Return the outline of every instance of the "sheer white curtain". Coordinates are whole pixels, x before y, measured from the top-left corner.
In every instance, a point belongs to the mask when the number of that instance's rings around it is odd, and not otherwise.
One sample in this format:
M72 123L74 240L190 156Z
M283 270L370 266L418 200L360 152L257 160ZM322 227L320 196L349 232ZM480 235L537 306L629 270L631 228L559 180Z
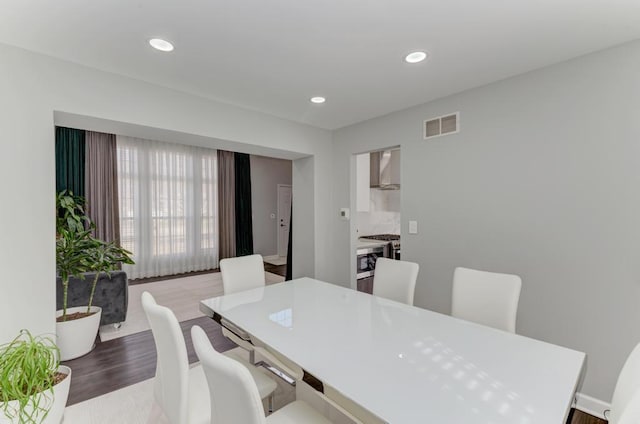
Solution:
M122 265L130 279L174 274L209 269L218 267L217 177L217 150L161 142L122 136L117 136L118 179L121 245L134 253L135 265Z

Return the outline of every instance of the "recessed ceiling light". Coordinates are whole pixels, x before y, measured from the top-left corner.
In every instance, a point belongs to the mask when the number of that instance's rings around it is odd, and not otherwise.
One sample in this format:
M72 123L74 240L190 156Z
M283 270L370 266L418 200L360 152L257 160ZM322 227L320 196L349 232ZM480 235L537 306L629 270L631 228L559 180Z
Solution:
M173 44L165 40L157 38L154 38L149 40L149 44L156 49L165 52L169 52L174 50L174 48Z
M412 52L408 54L405 58L406 63L418 63L426 59L427 57L427 53L422 51L415 51L417 52Z
M326 102L326 98L325 97L317 96L315 97L313 97L309 100L313 103L317 104L321 104Z

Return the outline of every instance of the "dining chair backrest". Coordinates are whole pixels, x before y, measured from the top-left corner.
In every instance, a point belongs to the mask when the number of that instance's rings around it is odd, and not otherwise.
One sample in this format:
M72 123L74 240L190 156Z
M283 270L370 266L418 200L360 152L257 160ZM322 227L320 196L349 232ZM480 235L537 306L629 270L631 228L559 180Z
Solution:
M249 371L239 363L221 354L214 350L204 330L198 326L193 326L191 332L194 348L203 368L209 388L211 408L211 424L266 424L263 406L255 383Z
M613 395L609 423L614 424L640 423L640 344L638 344L628 357L619 375Z
M613 419L609 419L609 424L636 424L640 423L640 391L636 391L636 393L630 398L628 403L625 407L621 415Z
M179 323L171 310L158 304L149 292L143 292L142 297L142 305L150 325L154 339L157 352L157 358L156 377L154 383L154 393L156 401L160 405L171 424L183 424L188 422L188 403L189 369L188 355L184 339Z
M460 318L514 333L516 329L517 312L522 283L520 277L516 275L488 272L459 267L454 271L452 298L452 316Z
M264 287L266 283L263 258L258 254L232 258L227 258L220 261L220 268L225 295L257 288ZM269 363L278 362L278 366L290 376L295 378L299 377L302 378L302 370L286 358L276 352L272 351L265 346L258 340L252 337L250 342L245 338L238 337L239 332L234 329L230 330L229 322L223 318L222 323L223 327L222 332L224 336L230 339L246 350L253 351L255 346L264 347L261 353Z
M386 258L378 258L376 262L375 267L373 286L373 295L404 303L409 305L413 305L414 295L416 282L419 270L419 265L412 262L403 261Z
M266 282L265 278L264 265L262 256L258 254L243 256L239 257L222 259L219 265L221 273L224 291L225 295L264 286Z

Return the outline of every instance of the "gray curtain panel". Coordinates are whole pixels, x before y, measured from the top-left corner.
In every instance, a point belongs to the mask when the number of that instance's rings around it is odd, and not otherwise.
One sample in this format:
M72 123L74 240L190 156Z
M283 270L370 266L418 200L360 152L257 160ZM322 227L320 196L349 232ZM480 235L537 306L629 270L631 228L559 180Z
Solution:
M218 150L218 197L219 241L219 258L222 259L236 256L235 200L235 160L233 152Z
M87 202L87 215L95 224L94 236L104 241L120 243L120 232L117 173L117 159L116 136L111 134L87 131L86 136L85 175L85 194Z

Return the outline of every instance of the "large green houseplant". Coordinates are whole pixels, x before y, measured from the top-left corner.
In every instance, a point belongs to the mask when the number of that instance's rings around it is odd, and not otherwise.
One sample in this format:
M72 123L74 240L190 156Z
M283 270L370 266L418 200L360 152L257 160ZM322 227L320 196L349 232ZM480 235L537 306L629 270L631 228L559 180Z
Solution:
M94 241L91 236L92 224L90 220L86 215L84 209L84 199L64 189L56 195L56 265L57 271L62 281L63 291L63 308L62 321L67 321L67 305L69 280L73 275L84 280L84 273L90 269L90 251L94 246Z
M96 287L100 274L105 272L109 275L123 263L132 264L131 253L112 242L105 242L92 236L92 230L96 227L85 214L83 198L66 191L57 194L56 247L56 262L58 274L62 282L62 309L59 313L57 326L58 340L63 360L72 359L89 352L92 348L99 324L102 309L92 305ZM84 281L86 272L94 272L88 305L84 307L68 308L68 290L70 278L74 277ZM87 334L81 338L78 333ZM81 322L82 319L90 319Z
M27 330L22 330L18 336L11 342L0 346L0 423L25 424L60 423L69 392L71 369L59 365L59 350L52 340L46 337L34 336Z
M58 215L56 229L57 233L56 254L56 261L58 272L63 284L63 322L67 317L67 299L69 280L72 276L84 280L84 272L92 272L96 274L92 282L91 291L87 312L90 312L97 283L100 273L109 273L118 269L122 263L133 264L130 252L113 242L107 242L94 238L91 234L96 225L86 216L84 207L85 199L65 190L57 194L57 205Z

